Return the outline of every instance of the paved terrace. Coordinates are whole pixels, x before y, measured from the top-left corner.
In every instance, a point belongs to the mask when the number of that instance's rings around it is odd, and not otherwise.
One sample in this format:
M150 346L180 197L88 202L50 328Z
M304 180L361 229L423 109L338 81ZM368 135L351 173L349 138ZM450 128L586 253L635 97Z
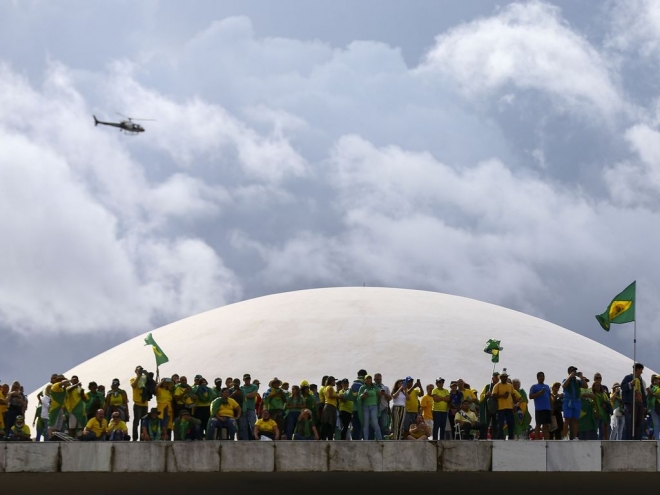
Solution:
M13 473L25 472L34 473L82 472L97 473L196 473L349 472L377 473L384 472L556 472L582 471L587 472L660 472L658 442L594 441L497 441L493 442L465 441L416 442L408 441L360 442L322 441L300 442L292 441L262 442L204 441L200 442L156 442L152 443L112 442L54 442L36 443L8 442L0 444L0 472Z

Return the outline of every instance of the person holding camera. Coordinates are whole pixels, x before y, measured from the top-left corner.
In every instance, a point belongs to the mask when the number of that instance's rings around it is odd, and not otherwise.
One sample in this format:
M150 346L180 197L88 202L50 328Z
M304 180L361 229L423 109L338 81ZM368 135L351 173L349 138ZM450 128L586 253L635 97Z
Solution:
M567 371L569 375L562 381L563 395L563 409L565 424L564 422L563 440L569 440L567 435L570 429L570 440L578 439L578 423L582 412L581 393L581 389L587 387L587 382L582 373L574 366L569 366Z
M147 371L140 366L135 367L135 376L132 377L129 382L132 389L133 405L133 414L134 420L132 426L132 441L138 441L142 418L148 414L148 402L145 397L145 390L147 379Z

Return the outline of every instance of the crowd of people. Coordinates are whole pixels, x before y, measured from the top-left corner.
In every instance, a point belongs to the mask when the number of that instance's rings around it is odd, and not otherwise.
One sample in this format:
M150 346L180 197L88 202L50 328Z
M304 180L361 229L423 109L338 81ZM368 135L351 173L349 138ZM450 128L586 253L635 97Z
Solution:
M212 386L199 374L189 383L187 377L176 374L162 378L138 366L125 391L118 379L113 379L109 390L93 381L85 388L77 376L52 375L50 382L38 395L39 402L32 424L37 429L34 440L127 441L209 440L226 439L275 441L288 440L490 440L504 439L587 440L636 440L660 438L660 376L652 375L648 386L642 378L644 366L636 362L633 372L609 388L602 384L601 373L595 373L592 381L574 366L570 366L561 382L545 384L545 373L537 372L536 382L526 392L518 378L510 379L506 370L492 373L492 380L479 391L460 378L447 382L442 376L426 386L411 376L396 380L391 388L384 384L381 373L370 374L362 368L353 380L324 376L319 385L305 381L292 385L275 377L260 391L261 383L246 373L241 378L215 378ZM9 441L32 441L32 431L25 421L28 400L19 382L0 385L0 438ZM534 428L529 408L530 401L534 402ZM129 391L133 409L129 409ZM148 407L155 398L156 407Z

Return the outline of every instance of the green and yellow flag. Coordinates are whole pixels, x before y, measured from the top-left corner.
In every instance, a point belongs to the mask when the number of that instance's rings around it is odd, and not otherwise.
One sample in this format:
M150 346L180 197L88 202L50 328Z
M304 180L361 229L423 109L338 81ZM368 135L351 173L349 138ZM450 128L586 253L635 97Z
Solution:
M145 345L151 345L156 358L157 367L169 361L169 359L162 350L153 338L151 332L145 339Z
M491 360L494 364L499 362L499 356L500 352L503 348L500 347L500 341L491 339L489 339L485 345L484 352L492 355Z
M635 320L635 303L636 281L635 281L614 298L604 313L600 315L595 316L601 326L604 330L609 331L611 323L621 324L631 322Z

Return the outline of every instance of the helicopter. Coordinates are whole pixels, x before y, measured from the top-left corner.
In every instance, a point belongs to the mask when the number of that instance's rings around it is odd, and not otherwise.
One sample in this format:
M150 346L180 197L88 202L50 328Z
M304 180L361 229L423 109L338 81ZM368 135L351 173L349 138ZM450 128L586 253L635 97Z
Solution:
M107 122L99 121L93 114L95 126L100 125L98 124L116 127L125 132L132 135L137 135L137 134L145 131L145 129L139 124L134 123L133 120L150 121L154 121L154 119L140 119L128 117L118 113L118 114L126 119L118 123L111 122Z

